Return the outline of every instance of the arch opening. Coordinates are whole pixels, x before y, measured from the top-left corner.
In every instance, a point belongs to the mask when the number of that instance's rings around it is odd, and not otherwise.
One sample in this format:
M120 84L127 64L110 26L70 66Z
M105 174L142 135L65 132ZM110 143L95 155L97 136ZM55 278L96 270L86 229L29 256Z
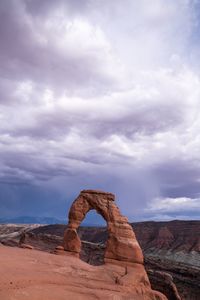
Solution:
M105 219L103 217L97 210L93 209L91 209L86 213L85 217L81 223L79 227L81 226L88 227L107 227L107 223Z
M89 264L97 266L100 265L104 264L104 259L107 237L108 239L107 223L100 213L94 209L92 209L88 211L88 212L85 216L84 220L82 221L80 225L77 229L78 235L81 241L81 244L80 259L84 261Z

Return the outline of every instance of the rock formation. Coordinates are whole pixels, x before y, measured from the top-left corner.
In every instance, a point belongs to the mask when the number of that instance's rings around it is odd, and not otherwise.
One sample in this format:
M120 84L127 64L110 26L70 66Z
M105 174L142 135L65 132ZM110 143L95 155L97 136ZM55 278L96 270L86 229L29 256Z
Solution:
M167 298L171 300L181 300L179 293L175 284L173 281L173 277L169 274L165 272L157 271L149 269L148 271L148 275L151 281L151 283L153 287L156 286L156 289L162 292L163 291L165 291L165 295L167 295Z
M143 262L143 255L131 226L128 223L127 218L121 215L119 209L114 202L115 198L114 194L97 191L89 190L85 190L80 193L77 199L73 203L69 212L69 220L68 227L64 235L64 249L67 251L74 252L79 254L81 250L81 241L77 233L77 229L89 210L94 209L106 220L109 235L106 248L105 255L105 261L112 260L116 260L142 264Z
M130 287L137 291L137 299L166 299L166 297L160 293L152 290L143 264L143 255L131 226L130 226L126 217L122 216L114 201L116 197L112 194L94 190L83 190L78 197L73 203L69 212L69 220L67 228L64 233L64 240L63 245L66 253L79 257L81 250L81 241L78 235L77 230L80 224L84 219L86 215L90 210L94 209L104 218L107 223L108 237L104 257L104 262L107 264L114 264L124 268L124 273L116 275L116 284L124 286Z
M124 268L113 264L107 264L97 267L88 264L75 257L71 256L54 255L46 252L25 249L14 247L0 246L0 300L9 300L13 299L18 300L40 300L44 299L53 300L62 300L66 299L73 300L93 300L97 299L116 300L154 300L165 299L158 294L147 287L141 291L141 284L131 287L115 283L124 276Z

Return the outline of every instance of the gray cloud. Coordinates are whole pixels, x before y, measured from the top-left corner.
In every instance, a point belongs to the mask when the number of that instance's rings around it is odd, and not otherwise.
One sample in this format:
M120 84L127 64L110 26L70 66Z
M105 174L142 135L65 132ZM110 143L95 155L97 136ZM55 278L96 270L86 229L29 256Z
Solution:
M196 22L197 18L192 1L167 3L161 0L150 6L146 2L126 1L126 5L121 1L48 1L24 0L18 2L10 0L0 2L0 174L1 196L0 207L2 214L28 214L30 209L32 213L51 214L59 201L57 215L62 215L64 210L79 190L87 187L104 189L116 193L119 205L124 213L135 219L150 218L170 218L181 216L191 218L195 213L192 207L193 199L199 199L199 149L200 77L193 63L194 56L198 58L199 43L191 44L197 33ZM166 207L174 200L165 201L166 206L161 211L152 206L157 199L175 199L187 198L187 204L179 214L176 207L169 211ZM188 204L191 200L191 210Z
M1 10L0 32L1 40L1 59L0 64L4 81L0 84L4 84L5 78L14 79L10 84L10 89L16 89L16 85L23 81L29 80L39 86L50 87L57 91L64 88L72 93L75 88L78 89L90 90L91 84L95 88L99 88L99 92L108 86L113 84L115 80L111 74L107 74L102 65L106 63L100 58L104 50L103 46L104 40L104 36L95 32L99 30L88 23L87 20L72 19L67 17L61 16L61 25L57 16L46 16L46 20L40 17L34 16L27 11L23 1L16 3L16 1L3 1L0 8ZM82 48L78 49L76 44L80 42L86 43ZM109 59L109 53L104 53ZM43 4L46 8L47 3L44 2ZM96 35L94 40L91 35ZM48 7L53 9L53 5ZM5 98L3 96L2 102Z

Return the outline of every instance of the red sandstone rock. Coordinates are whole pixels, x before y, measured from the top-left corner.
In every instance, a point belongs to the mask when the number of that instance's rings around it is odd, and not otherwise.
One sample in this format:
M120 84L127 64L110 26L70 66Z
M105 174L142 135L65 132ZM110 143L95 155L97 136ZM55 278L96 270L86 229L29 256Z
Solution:
M81 246L81 242L76 230L76 229L67 228L64 234L64 249L68 251L73 252L79 253L80 251Z
M178 291L176 286L173 281L173 277L169 274L165 272L162 271L148 270L148 273L154 286L156 285L157 289L160 291L161 291L165 290L166 296L167 294L168 299L173 300L181 300L181 298Z
M51 300L92 300L96 299L117 300L167 300L163 295L150 289L149 285L140 284L138 273L143 275L142 265L135 264L133 268L112 264L108 264L97 267L88 264L75 257L55 255L40 251L15 248L0 246L0 299L5 300L9 300L13 299L18 300L40 300L44 299ZM132 282L134 279L134 285Z
M64 252L64 247L62 246L58 246L54 249L53 253L61 255L63 255L65 251Z
M105 258L114 259L118 260L131 262L136 263L143 263L143 255L131 226L128 223L127 218L121 215L119 209L114 202L115 198L113 194L100 191L90 190L84 190L73 203L69 212L69 220L68 227L64 234L64 250L72 252L80 253L81 247L81 242L76 231L80 224L83 220L88 211L95 209L106 221L108 225L108 233L109 235L105 252Z
M167 298L158 292L152 290L150 284L148 277L143 265L143 255L132 228L129 224L127 218L121 215L119 209L114 202L115 198L113 194L100 191L88 190L84 190L73 203L69 212L69 222L67 228L64 233L64 240L63 244L66 253L79 255L81 250L81 242L77 232L78 227L85 217L85 216L89 210L94 209L107 221L108 237L105 251L104 260L108 268L114 268L110 266L121 267L124 272L123 274L120 273L116 274L115 283L121 286L125 286L136 293L134 299L152 299L163 300Z
M61 246L58 246L54 249L64 251L64 247L60 245Z
M29 249L31 250L35 248L34 247L28 244L25 244L24 243L20 244L21 249L22 248Z

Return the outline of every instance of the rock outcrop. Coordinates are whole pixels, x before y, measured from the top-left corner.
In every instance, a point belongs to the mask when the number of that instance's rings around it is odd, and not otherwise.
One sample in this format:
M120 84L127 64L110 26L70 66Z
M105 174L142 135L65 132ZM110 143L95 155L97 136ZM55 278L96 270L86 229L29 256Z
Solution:
M13 247L0 246L0 299L5 300L9 300L13 299L18 300L40 300L44 299L53 300L62 300L66 299L73 300L93 300L97 299L116 300L157 300L162 299L159 293L155 292L145 285L141 291L141 283L131 287L121 284L126 275L124 267L115 265L106 264L97 267L88 264L72 256L67 256L55 255L41 251L31 250ZM137 278L137 273L134 277Z
M171 300L182 300L180 296L176 286L174 282L173 281L173 277L169 274L165 272L157 271L149 269L148 271L148 275L150 279L151 283L153 287L156 287L156 289L162 292L165 291L165 295L167 295L167 298Z
M143 256L142 251L137 241L131 226L130 226L126 217L122 216L114 201L115 197L113 194L100 191L88 190L84 190L73 203L69 212L69 220L67 228L64 233L64 240L63 244L65 253L79 257L81 250L81 241L78 235L77 230L80 224L84 219L86 215L90 210L94 209L104 218L107 223L108 237L104 257L104 261L106 265L117 265L123 268L124 272L116 274L116 278L115 283L122 286L126 286L134 292L137 290L137 299L161 299L163 300L167 298L160 293L151 289L149 280L143 264ZM56 249L58 254L61 250Z
M80 224L91 209L95 209L105 220L107 222L108 236L105 253L105 261L111 260L126 261L126 262L143 264L143 255L140 247L137 241L134 233L131 226L130 226L126 217L122 216L119 210L114 201L116 197L112 194L99 191L87 190L83 190L80 194L77 199L73 203L69 212L69 221L68 226L64 234L64 250L80 254L81 248L81 241L78 235L77 230Z

